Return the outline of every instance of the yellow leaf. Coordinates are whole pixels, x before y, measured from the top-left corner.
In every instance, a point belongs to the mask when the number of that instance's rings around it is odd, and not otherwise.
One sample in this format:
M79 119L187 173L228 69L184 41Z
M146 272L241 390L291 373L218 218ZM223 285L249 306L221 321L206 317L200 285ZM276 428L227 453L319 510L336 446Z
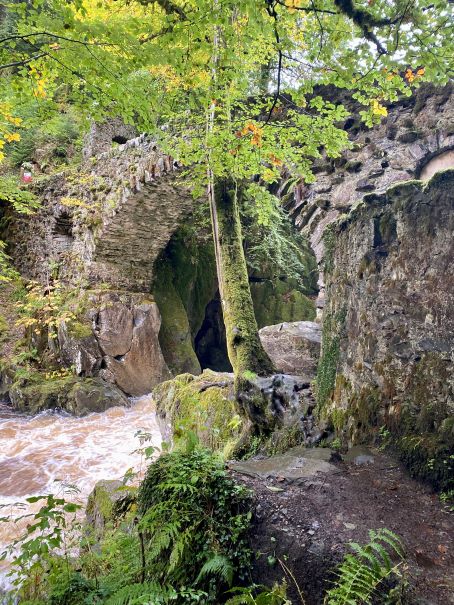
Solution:
M21 136L17 133L5 133L4 138L5 136L6 141L11 142L16 141L20 141Z

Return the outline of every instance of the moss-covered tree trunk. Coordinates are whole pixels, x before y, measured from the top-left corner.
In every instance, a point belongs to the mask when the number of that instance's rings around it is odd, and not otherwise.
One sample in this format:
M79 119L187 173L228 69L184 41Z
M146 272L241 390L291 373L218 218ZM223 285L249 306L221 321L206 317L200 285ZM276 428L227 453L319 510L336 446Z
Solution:
M218 278L227 342L228 356L236 376L241 376L246 370L261 375L273 374L273 365L263 348L258 333L258 327L255 317L242 241L242 237L236 186L232 180L218 179L210 189L210 203Z

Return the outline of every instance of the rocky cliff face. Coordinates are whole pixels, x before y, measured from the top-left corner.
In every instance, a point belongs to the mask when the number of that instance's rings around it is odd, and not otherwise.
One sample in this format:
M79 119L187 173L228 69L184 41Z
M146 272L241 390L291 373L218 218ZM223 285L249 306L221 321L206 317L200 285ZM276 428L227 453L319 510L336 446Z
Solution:
M59 326L58 335L59 354L65 365L74 367L76 375L86 377L99 376L108 382L116 384L125 394L132 396L139 396L150 392L153 386L171 377L162 354L158 339L161 322L158 306L149 295L116 291L101 293L89 293L88 298L88 309L77 330L72 323L67 326L63 323Z
M454 264L454 170L436 173L429 182L409 181L395 185L385 192L366 195L363 201L343 219L336 222L324 235L327 302L324 310L322 352L317 381L320 414L330 418L335 427L349 444L370 440L381 426L383 435L393 434L396 446L415 474L430 478L439 485L452 485L454 440Z

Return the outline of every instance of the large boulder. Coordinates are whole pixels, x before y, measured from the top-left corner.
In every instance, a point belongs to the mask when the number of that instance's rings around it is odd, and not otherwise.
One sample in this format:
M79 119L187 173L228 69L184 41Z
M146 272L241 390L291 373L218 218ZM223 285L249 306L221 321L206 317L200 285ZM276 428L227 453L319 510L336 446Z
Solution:
M267 377L252 377L242 380L236 388L233 374L205 370L200 376L186 374L180 375L155 387L153 394L156 405L158 423L164 440L170 442L192 431L196 433L203 444L212 449L224 451L224 455L249 453L260 448L264 451L273 453L286 451L291 447L302 443L313 444L322 436L312 415L315 403L311 393L309 380L304 377L279 374Z
M171 380L158 385L153 391L153 396L156 403L157 420L164 440L171 441L190 430L196 433L203 444L214 450L223 450L227 452L231 452L241 433L243 423L239 416L235 403L233 374L214 372L206 369L201 375L182 374Z
M95 412L103 412L112 407L121 406L125 407L130 405L129 400L117 387L99 378L80 378L71 376L54 379L45 379L31 382L22 386L15 384L10 387L8 394L13 407L19 411L34 414L49 409L64 410L79 417Z
M79 376L98 376L117 385L125 394L132 396L140 396L149 392L158 383L169 378L170 374L162 354L158 338L161 322L159 310L153 299L147 294L109 291L102 293L93 293L89 294L88 310L84 318L76 324L60 324L58 335L59 345L63 361L67 364L74 366Z
M319 323L308 321L299 321L297 322L286 322L262 328L259 333L262 344L277 370L283 373L311 377L315 377L318 361L320 355L321 329Z

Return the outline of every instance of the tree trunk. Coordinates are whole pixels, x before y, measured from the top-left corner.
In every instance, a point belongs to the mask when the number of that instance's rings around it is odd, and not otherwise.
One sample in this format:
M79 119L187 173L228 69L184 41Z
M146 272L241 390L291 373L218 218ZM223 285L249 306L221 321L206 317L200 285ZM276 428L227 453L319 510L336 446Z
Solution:
M228 356L236 376L242 376L246 370L260 375L271 375L274 370L272 363L262 346L258 333L258 327L255 317L243 247L236 186L232 180L220 179L210 186L209 196L219 285L227 342Z

